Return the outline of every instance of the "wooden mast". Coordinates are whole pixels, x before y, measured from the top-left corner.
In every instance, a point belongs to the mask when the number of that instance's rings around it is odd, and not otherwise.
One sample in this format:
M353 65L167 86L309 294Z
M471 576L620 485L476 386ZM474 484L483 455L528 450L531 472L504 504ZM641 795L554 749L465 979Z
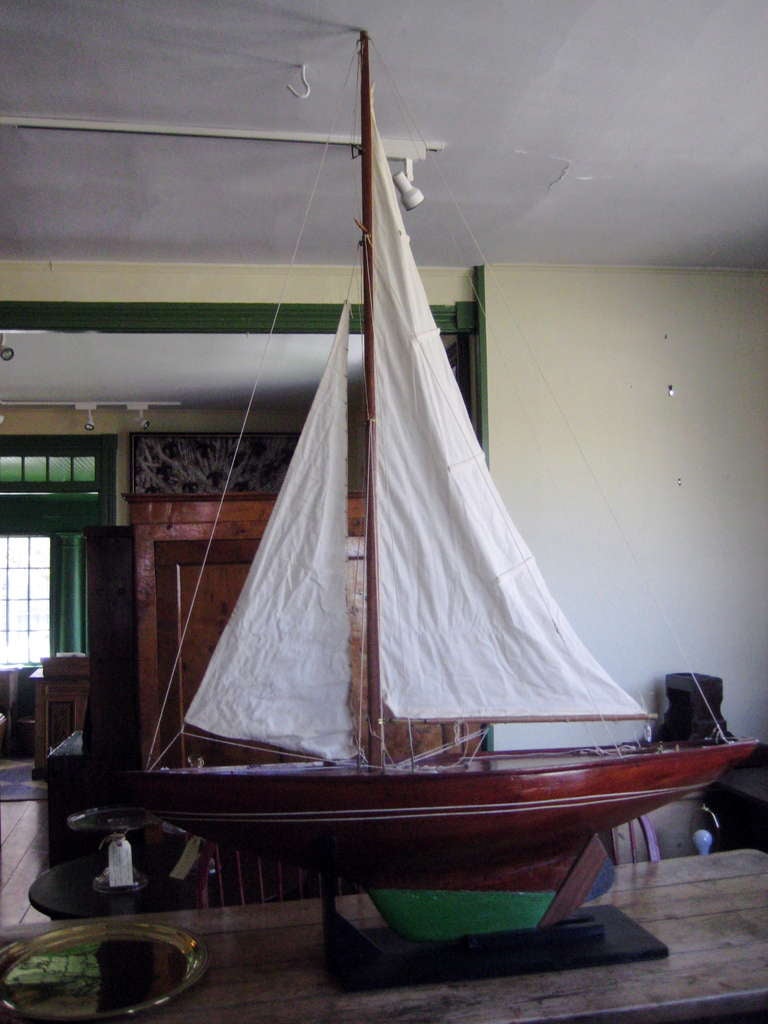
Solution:
M373 301L374 246L373 229L373 197L372 180L373 172L371 91L368 34L362 30L360 37L361 136L362 160L362 219L364 231L362 245L364 363L366 398L366 418L367 481L366 490L366 639L367 709L369 730L368 757L370 765L381 765L383 761L379 641L378 574L376 506L376 412Z

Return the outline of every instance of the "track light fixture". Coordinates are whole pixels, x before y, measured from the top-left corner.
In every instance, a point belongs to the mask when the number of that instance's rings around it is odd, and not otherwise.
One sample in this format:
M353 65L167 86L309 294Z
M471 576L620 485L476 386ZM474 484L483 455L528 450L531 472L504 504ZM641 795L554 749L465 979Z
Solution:
M113 400L80 402L30 399L24 400L12 400L0 399L0 407L12 406L29 408L42 407L54 407L73 408L79 412L88 414L82 428L86 431L91 432L95 430L94 412L101 408L124 408L137 414L138 422L141 429L145 431L150 430L151 422L147 415L148 410L152 407L178 407L182 403L178 401L157 401L130 402ZM0 416L0 424L4 418Z
M9 361L13 359L16 351L11 347L5 345L4 334L0 334L0 358L4 361Z
M137 418L140 428L144 431L149 430L151 423L150 419L146 416L148 409L148 405L141 403L127 403L126 408L130 411L135 411L137 414Z
M79 411L83 411L87 412L87 419L83 425L83 429L88 432L95 431L94 412L97 407L95 404L85 403L75 403L75 409Z
M407 159L404 161L405 169L393 175L393 181L400 195L400 199L403 206L406 211L410 211L420 205L424 200L424 194L413 183L413 164L412 160Z

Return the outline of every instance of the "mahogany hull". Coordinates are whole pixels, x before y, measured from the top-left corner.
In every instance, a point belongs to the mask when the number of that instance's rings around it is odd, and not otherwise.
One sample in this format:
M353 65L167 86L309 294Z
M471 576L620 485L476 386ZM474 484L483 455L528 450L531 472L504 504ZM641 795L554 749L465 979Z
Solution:
M752 740L732 744L645 751L621 756L552 752L531 763L530 755L498 753L483 755L464 765L414 771L362 769L351 767L301 768L279 765L270 767L178 769L120 773L121 798L146 808L184 830L220 843L309 868L320 868L332 839L337 875L369 887L468 889L556 890L590 837L676 800L713 782L720 774L749 755L756 745Z

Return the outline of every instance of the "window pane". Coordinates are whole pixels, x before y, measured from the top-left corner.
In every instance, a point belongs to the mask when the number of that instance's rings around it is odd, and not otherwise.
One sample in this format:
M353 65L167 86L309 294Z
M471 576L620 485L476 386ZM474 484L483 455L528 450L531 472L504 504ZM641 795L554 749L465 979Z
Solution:
M28 572L26 568L20 568L7 570L7 581L8 597L11 599L27 601L28 593Z
M29 660L29 647L27 633L9 633L6 643L0 645L0 656L4 664L13 664L24 663Z
M50 563L50 539L47 537L31 537L29 540L29 565L35 567L48 567Z
M49 465L48 472L49 480L53 482L66 482L72 480L72 459L68 456L51 456L48 461Z
M47 473L46 460L45 456L24 456L24 477L25 481L36 482L44 482L47 478Z
M29 545L29 539L26 537L8 537L8 565L12 567L26 567L28 563Z
M29 625L28 627L30 631L44 631L48 629L49 623L48 600L29 600Z
M73 458L73 477L75 481L90 481L95 480L95 456L83 456Z
M22 479L22 458L19 456L0 456L0 482L19 481Z
M28 602L25 600L21 601L17 600L11 600L7 602L8 614L8 626L11 631L22 631L26 632L28 628Z
M50 636L47 629L34 632L29 634L29 639L28 652L24 660L31 662L39 662L43 658L50 656Z
M39 599L44 600L47 604L50 592L50 573L48 569L30 569L29 574L29 597L32 599Z

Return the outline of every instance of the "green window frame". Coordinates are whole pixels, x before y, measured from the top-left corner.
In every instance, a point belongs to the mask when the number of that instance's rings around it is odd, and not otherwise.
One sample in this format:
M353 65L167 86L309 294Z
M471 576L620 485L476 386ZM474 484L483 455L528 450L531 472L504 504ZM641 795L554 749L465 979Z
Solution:
M48 536L51 541L50 635L52 652L87 650L85 566L83 528L93 525L112 525L115 520L117 436L113 435L86 437L67 435L0 435L0 534L4 536Z

